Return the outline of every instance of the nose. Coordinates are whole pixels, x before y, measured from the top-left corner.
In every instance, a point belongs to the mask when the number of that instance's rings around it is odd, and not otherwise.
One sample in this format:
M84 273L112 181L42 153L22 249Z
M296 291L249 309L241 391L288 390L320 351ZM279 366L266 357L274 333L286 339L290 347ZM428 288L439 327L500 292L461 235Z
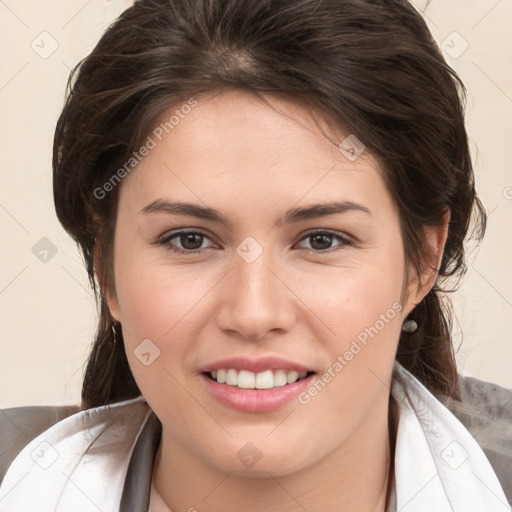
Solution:
M234 266L223 281L216 319L218 328L231 334L235 333L242 338L251 341L260 341L272 334L289 331L296 320L296 312L294 308L293 293L283 276L277 271L267 255L271 251L264 251L255 261L249 263L237 255L234 256Z

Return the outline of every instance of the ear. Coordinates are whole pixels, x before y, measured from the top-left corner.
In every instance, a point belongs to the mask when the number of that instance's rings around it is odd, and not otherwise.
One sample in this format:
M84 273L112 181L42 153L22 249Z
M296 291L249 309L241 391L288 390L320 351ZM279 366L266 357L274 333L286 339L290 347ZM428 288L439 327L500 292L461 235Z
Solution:
M119 307L117 299L115 293L112 295L105 281L105 277L103 271L103 266L102 261L103 261L101 248L98 242L96 242L94 248L94 268L104 297L106 301L111 315L116 321L120 322L120 318Z
M410 282L408 288L408 299L406 309L409 312L428 294L435 284L438 274L439 268L441 264L445 245L447 239L451 214L449 209L443 215L441 219L441 224L437 226L430 226L426 227L424 232L426 237L427 247L421 263L421 271L420 276L415 276Z

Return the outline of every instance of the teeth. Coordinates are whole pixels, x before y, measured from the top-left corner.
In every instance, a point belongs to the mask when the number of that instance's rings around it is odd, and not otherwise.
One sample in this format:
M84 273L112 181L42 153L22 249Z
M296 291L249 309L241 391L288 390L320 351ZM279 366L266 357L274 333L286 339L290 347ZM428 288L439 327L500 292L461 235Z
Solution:
M298 380L299 376L299 373L295 371L291 371L287 373L287 383L289 384L294 382Z
M219 383L225 383L232 386L236 386L243 389L269 389L294 383L298 380L306 377L307 372L287 371L281 369L276 371L268 370L258 373L245 370L238 371L234 369L219 369L214 371L210 372L211 377Z
M287 384L287 374L285 370L278 370L273 374L274 382L274 386L282 386Z
M255 373L243 370L238 373L238 384L237 382L238 387L246 389L254 389L255 387Z
M274 381L274 376L272 370L268 370L263 372L258 373L255 378L255 389L268 389L273 388L275 384Z
M226 384L231 385L237 386L238 384L238 373L237 371L233 369L228 369L226 375Z

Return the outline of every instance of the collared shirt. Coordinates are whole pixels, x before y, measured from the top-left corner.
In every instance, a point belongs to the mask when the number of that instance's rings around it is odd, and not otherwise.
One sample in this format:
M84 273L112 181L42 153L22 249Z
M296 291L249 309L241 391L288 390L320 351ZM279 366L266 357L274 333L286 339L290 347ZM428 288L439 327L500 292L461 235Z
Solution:
M54 424L31 440L17 455L9 466L0 487L0 512L148 512L150 505L152 470L161 435L161 425L143 397L75 413ZM395 361L391 391L396 407L396 442L388 512L511 512L503 485L507 485L507 492L512 492L512 439L510 427L512 392L499 387L499 409L502 413L506 404L506 424L500 426L497 436L487 434L483 448L459 419L415 378ZM461 418L470 411L463 403L458 410L454 402L447 401ZM8 451L3 430L0 434L0 455ZM476 415L466 422L477 429ZM495 457L493 468L486 453ZM474 381L470 387L473 394L478 387ZM502 452L495 455L493 442ZM10 416L11 422L15 423L15 416ZM499 468L500 479L494 469Z

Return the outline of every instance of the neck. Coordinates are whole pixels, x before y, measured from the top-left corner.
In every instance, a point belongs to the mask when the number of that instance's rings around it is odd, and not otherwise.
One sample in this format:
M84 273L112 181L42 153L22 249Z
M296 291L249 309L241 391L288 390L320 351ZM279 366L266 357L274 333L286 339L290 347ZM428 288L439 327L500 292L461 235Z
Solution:
M274 477L269 473L267 478L254 478L225 473L196 457L163 429L161 442L155 462L153 478L153 492L159 494L169 509L175 512L236 512L243 510L250 512L261 512L271 510L286 512L308 511L337 512L344 509L353 512L385 512L392 468L390 464L394 450L394 426L387 398L377 405L356 432L335 450L312 465L288 475Z

